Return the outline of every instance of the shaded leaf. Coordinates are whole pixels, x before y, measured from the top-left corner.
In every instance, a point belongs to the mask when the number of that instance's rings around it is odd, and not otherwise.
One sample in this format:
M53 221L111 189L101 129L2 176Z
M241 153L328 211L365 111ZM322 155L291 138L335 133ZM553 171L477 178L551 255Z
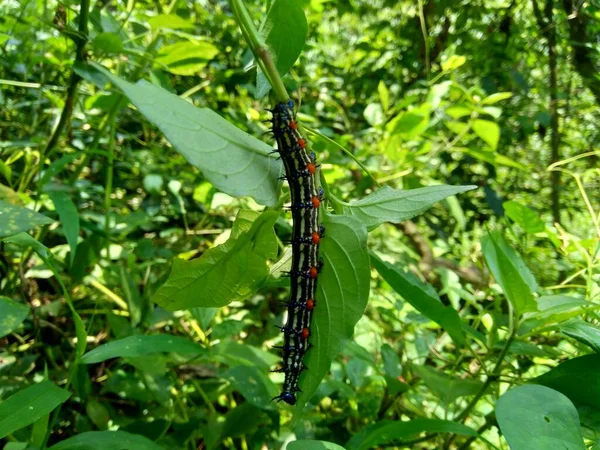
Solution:
M235 300L242 300L250 296L268 275L267 259L275 258L277 251L277 244L273 227L278 217L278 212L268 211L262 214L241 210L231 232L231 236L227 242L204 252L201 257L190 261L175 259L169 278L156 292L152 300L169 311L187 309L200 306L205 307L223 306Z
M54 205L57 212L66 238L70 248L70 261L72 266L74 260L77 246L80 226L79 220L79 216L77 208L66 192L60 191L51 191L48 194Z
M186 338L180 336L162 335L143 335L141 336L131 336L121 339L112 341L94 349L85 354L81 359L81 364L89 364L101 362L112 358L121 357L134 357L152 354L156 353L169 352L188 355L200 355L207 351L198 344Z
M330 442L317 440L299 440L290 442L286 447L286 450L345 450L344 447L338 445Z
M145 437L121 431L91 431L76 435L57 444L51 447L50 450L150 450L162 450L164 449Z
M588 346L596 352L600 354L600 328L582 320L572 320L559 326L559 330L566 335Z
M474 395L478 393L482 386L482 382L475 380L463 379L446 374L427 366L415 366L414 369L423 380L430 390L436 394L446 405L460 397Z
M417 419L409 421L390 421L386 420L375 423L368 426L362 430L348 441L345 446L349 450L367 450L377 446L386 444L401 440L407 440L415 437L424 432L433 433L450 433L467 436L476 436L477 432L471 428L456 422L434 419Z
M538 214L526 206L514 201L503 202L504 210L507 216L521 227L527 233L533 234L545 231L546 227L544 223L540 218Z
M462 326L462 322L457 312L450 306L443 305L437 294L431 286L420 281L417 277L410 273L402 271L393 265L382 260L376 255L371 252L371 260L373 265L377 270L385 281L411 305L428 318L437 323L448 332L457 345L461 346L465 344L465 339Z
M42 417L48 414L69 398L70 393L58 387L49 381L46 380L39 383L34 384L14 394L0 404L0 439L13 432L33 423Z
M274 384L266 375L264 370L256 366L244 365L240 365L230 369L225 373L224 377L230 381L235 389L239 391L246 400L257 407L263 409L275 409L275 403L271 401L277 394L277 390Z
M4 337L16 329L26 318L29 312L29 307L24 304L16 302L7 297L0 296L0 338Z
M586 449L582 439L577 411L569 399L559 392L544 386L534 385L524 385L512 389L503 395L498 401L496 407L496 417L502 432L512 450L546 450L551 449L582 450Z

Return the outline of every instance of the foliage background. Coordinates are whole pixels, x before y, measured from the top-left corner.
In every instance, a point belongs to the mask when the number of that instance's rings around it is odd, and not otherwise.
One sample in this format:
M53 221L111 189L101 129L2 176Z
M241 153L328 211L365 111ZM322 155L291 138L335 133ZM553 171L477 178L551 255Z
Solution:
M317 439L355 448L508 448L555 448L553 442L519 442L534 426L517 420L521 397L499 397L512 387L546 405L562 405L556 418L572 434L556 436L575 449L598 445L600 389L594 380L600 346L598 335L600 200L598 159L600 80L597 76L600 8L595 2L515 1L281 2L283 15L275 19L291 34L302 31L300 22L285 23L300 6L307 18L306 44L284 83L300 104L301 122L348 149L352 157L327 140L310 135L327 183L330 209L352 215L351 201L366 197L382 183L399 190L442 184L479 186L443 201L414 219L436 200L401 203L369 235L371 288L367 310L302 416L269 402L281 377L266 374L280 359L269 347L276 344L287 280L252 271L253 288L222 304L170 312L154 297L168 277L174 259L192 261L229 239L234 222L246 233L239 211L262 211L261 198L228 196L208 180L202 139L181 138L186 117L170 116L166 103L152 102L155 86L219 115L271 147L265 124L269 100L252 67L252 57L227 2L4 1L0 7L0 198L4 213L12 206L27 206L46 216L22 221L43 247L22 237L0 241L0 400L0 428L7 448L77 448L73 435L92 448L112 448L114 436L132 448L281 448L287 441ZM94 62L130 83L145 78L146 111L100 74ZM268 237L277 249L264 252L272 273L284 251L281 242ZM248 3L255 24L264 22L270 4ZM459 313L459 330L440 319L439 305ZM279 239L290 235L288 216L273 219ZM513 337L509 323L519 303L535 315L519 317ZM37 399L35 415L24 398L6 400L19 391ZM103 356L91 349L112 342L121 343ZM80 5L89 7L87 26L81 29ZM1 222L2 237L12 235L8 222ZM513 414L503 423L502 401ZM86 435L109 430L131 433ZM233 159L225 153L217 165ZM355 158L374 176L365 175Z

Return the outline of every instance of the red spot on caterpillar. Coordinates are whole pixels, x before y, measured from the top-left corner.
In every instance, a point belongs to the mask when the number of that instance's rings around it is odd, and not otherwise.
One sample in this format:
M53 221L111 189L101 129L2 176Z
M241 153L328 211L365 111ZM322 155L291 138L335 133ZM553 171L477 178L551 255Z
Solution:
M307 163L306 169L310 174L314 174L316 169L315 165L313 163L309 163L308 165Z
M308 328L303 328L302 333L301 331L301 336L303 340L305 340L309 338L310 332Z
M315 305L314 304L314 300L312 299L308 299L306 302L306 309L310 311L312 311L313 310Z
M314 266L309 269L309 274L310 278L315 279L316 279L318 275L318 271L317 267Z
M314 209L319 208L320 204L320 199L316 196L315 195L312 199L312 204Z
M321 237L319 233L317 232L313 232L312 235L312 243L316 245L319 244Z
M297 141L300 148L305 149L306 147L306 142L303 138L299 138L298 141Z
M291 120L289 124L289 126L292 130L296 130L297 128L297 122L295 120Z

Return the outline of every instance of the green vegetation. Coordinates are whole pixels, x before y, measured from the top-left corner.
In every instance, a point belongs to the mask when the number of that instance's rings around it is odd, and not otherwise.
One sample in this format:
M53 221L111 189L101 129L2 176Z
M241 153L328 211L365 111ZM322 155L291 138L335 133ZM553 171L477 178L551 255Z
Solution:
M566 0L304 2L289 0L262 3L161 1L4 0L0 8L0 444L5 450L314 449L500 449L527 450L600 448L600 149L599 4ZM326 232L319 247L323 260L308 353L295 408L270 400L278 394L283 374L270 372L280 364L281 332L289 283L291 219L285 208L290 196L268 129L269 107L290 97L297 104L299 125L321 165L317 174L325 191L321 216Z

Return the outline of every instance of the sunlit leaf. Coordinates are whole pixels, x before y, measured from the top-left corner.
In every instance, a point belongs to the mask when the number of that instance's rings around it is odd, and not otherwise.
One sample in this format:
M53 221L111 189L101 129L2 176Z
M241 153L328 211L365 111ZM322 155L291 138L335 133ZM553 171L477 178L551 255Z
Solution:
M483 99L480 103L483 105L490 105L498 102L504 100L511 98L513 94L510 92L499 92L491 95Z
M600 354L600 327L579 319L574 319L560 325L559 330L566 335L586 345L596 352Z
M10 204L0 200L0 237L10 236L28 230L37 226L53 223L54 221L47 217L27 208Z
M500 129L498 125L494 122L488 121L486 120L476 119L471 124L473 131L484 141L485 141L492 150L496 150L500 136Z
M163 47L154 61L156 66L174 74L191 76L199 74L207 63L217 55L219 51L213 44L203 41L184 41Z
M187 20L186 20L179 16L174 14L161 14L148 19L148 24L155 30L163 28L175 29L179 29L194 28L194 24Z
M515 201L508 201L503 203L503 207L508 217L519 225L527 233L533 234L545 231L546 227L544 223L540 218L539 215L529 208Z

